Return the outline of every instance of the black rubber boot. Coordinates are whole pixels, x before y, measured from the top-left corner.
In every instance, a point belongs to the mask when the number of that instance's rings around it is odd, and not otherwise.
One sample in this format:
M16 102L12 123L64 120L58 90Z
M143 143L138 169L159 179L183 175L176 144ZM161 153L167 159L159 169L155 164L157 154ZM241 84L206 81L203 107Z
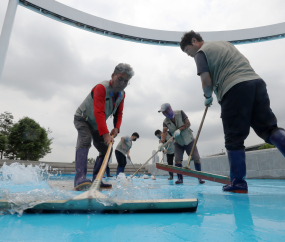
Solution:
M110 175L110 170L109 166L107 166L106 171L107 177L114 177Z
M271 135L269 139L272 144L275 145L285 158L285 130L281 129L279 129L277 130L272 134Z
M88 190L91 185L91 180L87 179L86 180L87 168L87 160L89 149L90 148L84 148L76 151L76 156L75 163L76 171L74 183L74 190L80 191L84 190Z
M228 149L228 156L230 167L230 171L231 185L227 185L223 186L223 191L229 192L242 193L248 193L248 191L247 182L244 180L246 175L245 151L246 150L241 150L229 151Z
M93 176L92 183L95 180L98 173L100 169L104 159L102 158L104 157L97 156L94 166L93 172ZM112 185L110 184L106 184L101 181L100 189L101 188L112 188Z
M124 173L124 169L126 168L122 167L119 167L118 165L116 175L117 177L120 173Z
M182 184L183 182L183 176L184 175L180 174L177 173L178 180L174 183L177 184ZM175 166L180 167L182 167L182 164L175 164Z
M169 172L170 178L169 176L168 180L173 180L173 172Z
M201 163L195 163L194 161L195 170L200 171L201 171ZM206 182L202 179L200 178L199 178L198 179L199 183L202 184Z

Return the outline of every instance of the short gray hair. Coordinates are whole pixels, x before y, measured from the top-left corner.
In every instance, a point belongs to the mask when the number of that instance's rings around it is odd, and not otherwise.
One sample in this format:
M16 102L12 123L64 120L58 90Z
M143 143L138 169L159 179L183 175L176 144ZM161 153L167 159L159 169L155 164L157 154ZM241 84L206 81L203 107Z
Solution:
M122 73L126 73L131 79L134 75L134 72L132 67L128 64L124 63L121 63L119 64L115 67L114 74Z

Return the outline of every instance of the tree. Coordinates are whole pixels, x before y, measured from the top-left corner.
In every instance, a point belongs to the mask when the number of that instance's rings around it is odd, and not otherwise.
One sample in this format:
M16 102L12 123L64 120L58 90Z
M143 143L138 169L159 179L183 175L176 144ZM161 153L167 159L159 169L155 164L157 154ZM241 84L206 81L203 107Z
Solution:
M88 164L95 164L95 161L97 161L93 158L88 158L87 161Z
M9 131L10 129L13 125L13 118L14 118L12 114L9 112L5 111L4 113L0 114L0 133L1 133L7 136L9 135Z
M8 144L12 147L14 147L15 155L22 160L32 160L37 161L42 158L47 154L52 152L50 146L52 143L53 138L48 138L48 134L52 133L50 129L47 130L39 125L36 121L28 117L24 117L14 124L14 126L10 129L10 133L8 137Z
M267 149L275 148L275 146L267 143L265 143L260 147L259 146L258 150Z
M3 158L3 154L6 149L7 145L7 139L6 135L5 135L1 133L0 134L0 147L1 159Z
M6 158L10 159L14 159L15 155L14 147L13 147L7 143L8 141L8 137L10 133L10 130L13 125L13 115L9 112L5 111L4 113L0 114L0 134L2 134L1 138L2 140L2 147L0 151L1 153L1 159L3 158L3 154Z

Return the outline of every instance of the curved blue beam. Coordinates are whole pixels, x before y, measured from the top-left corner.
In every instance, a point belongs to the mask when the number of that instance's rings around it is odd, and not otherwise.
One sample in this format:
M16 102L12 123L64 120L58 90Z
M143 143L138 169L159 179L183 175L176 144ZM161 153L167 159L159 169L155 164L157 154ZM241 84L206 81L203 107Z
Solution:
M175 31L167 31L150 29L132 26L100 18L78 10L53 0L19 0L20 5L43 15L72 26L95 33L110 37L139 43L166 46L179 46L179 45L183 32ZM285 23L276 24L260 27L246 29L223 31L203 32L199 32L205 41L214 41L221 40L228 41L235 45L240 44L244 44L279 39L285 37Z

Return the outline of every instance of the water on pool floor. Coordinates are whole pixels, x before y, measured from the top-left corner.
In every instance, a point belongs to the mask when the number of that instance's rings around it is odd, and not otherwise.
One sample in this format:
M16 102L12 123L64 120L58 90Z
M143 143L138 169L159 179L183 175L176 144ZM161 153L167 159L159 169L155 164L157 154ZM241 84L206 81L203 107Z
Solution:
M115 189L105 193L112 197L116 197L128 199L135 197L139 199L176 198L199 198L199 205L197 211L192 213L154 214L99 214L95 213L85 214L42 214L4 215L0 216L0 241L89 241L93 240L100 241L163 241L285 241L285 180L247 180L249 185L249 194L234 194L222 192L221 184L206 181L205 185L199 185L197 179L184 177L184 185L174 185L175 181L168 181L166 177L158 176L156 180L137 178L128 183L119 182L114 178L105 179L114 184ZM73 176L62 175L59 179L54 177L36 182L29 181L23 184L16 184L11 181L0 180L0 198L4 189L9 191L11 195L18 193L26 194L31 191L44 189L50 195L57 189L64 194L55 193L59 196L67 196L74 193L56 188L51 188L50 183L59 186L64 183L72 187Z

